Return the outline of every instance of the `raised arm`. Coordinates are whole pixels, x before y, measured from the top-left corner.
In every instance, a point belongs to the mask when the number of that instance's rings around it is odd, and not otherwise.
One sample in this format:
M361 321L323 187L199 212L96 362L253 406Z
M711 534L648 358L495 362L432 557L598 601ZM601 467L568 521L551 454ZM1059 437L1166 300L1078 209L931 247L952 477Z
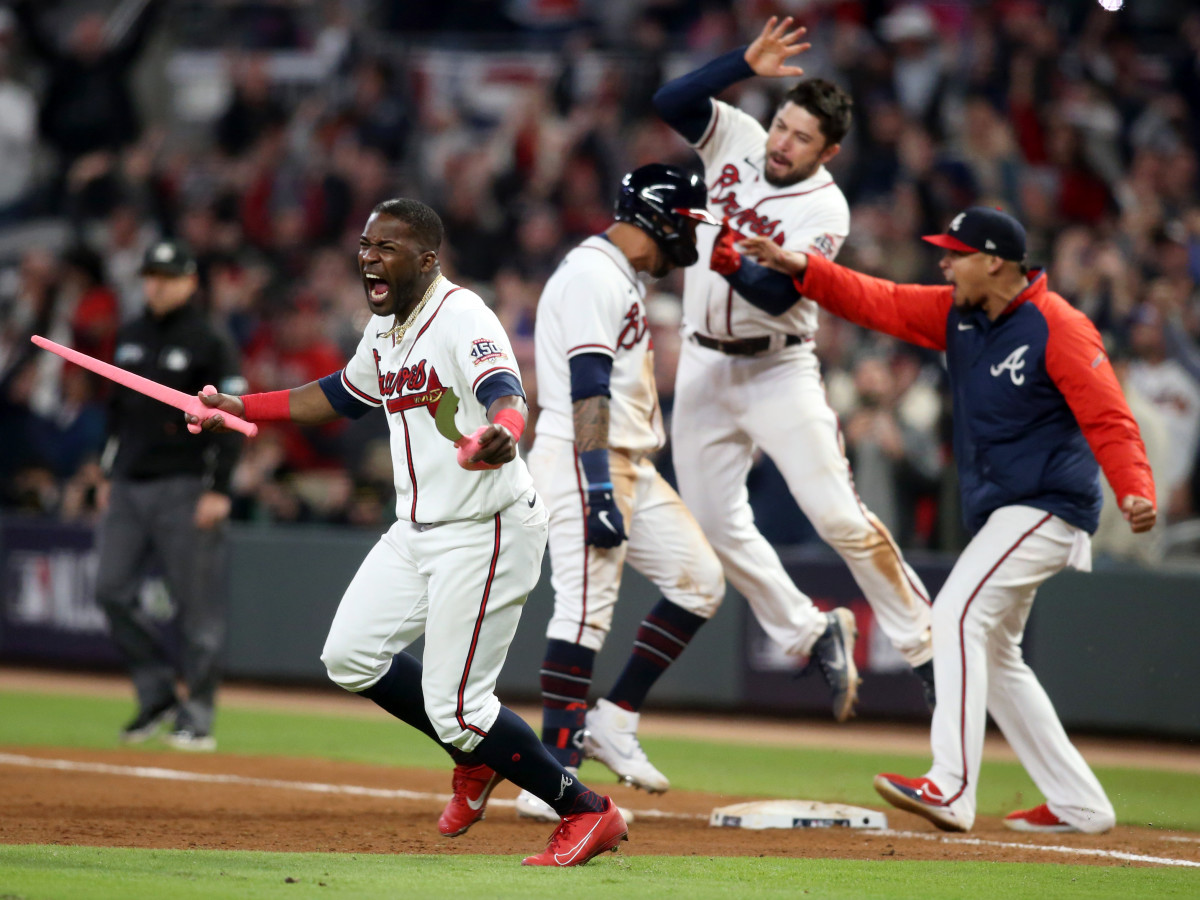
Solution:
M787 59L808 49L811 44L798 42L805 29L788 30L793 20L789 17L780 22L772 16L752 44L725 53L698 69L667 83L656 92L653 98L653 106L664 121L691 143L698 143L712 118L712 98L737 82L756 75L771 77L801 76L804 69L786 64Z
M902 285L858 273L825 259L817 253L803 253L785 250L766 238L756 236L744 240L737 246L743 253L772 269L792 275L797 291L836 315L861 326L888 334L910 343L936 350L946 350L946 318L953 303L953 289L949 286Z

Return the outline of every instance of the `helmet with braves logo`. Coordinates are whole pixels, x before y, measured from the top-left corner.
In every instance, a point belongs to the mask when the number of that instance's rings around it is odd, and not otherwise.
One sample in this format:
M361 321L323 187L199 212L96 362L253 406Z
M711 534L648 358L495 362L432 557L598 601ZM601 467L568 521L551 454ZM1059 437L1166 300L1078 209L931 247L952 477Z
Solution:
M693 228L688 225L691 220L717 225L717 220L707 212L707 190L704 182L699 176L672 165L654 163L640 167L624 176L615 206L615 219L636 225L652 237L669 259L680 268L696 264L698 257Z

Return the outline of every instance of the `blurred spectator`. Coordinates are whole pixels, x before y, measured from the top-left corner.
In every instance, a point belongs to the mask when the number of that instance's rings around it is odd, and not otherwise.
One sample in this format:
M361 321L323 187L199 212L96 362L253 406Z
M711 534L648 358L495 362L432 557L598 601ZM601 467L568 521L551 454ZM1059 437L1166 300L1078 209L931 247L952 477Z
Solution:
M1130 351L1134 359L1129 368L1128 383L1145 397L1159 412L1168 431L1170 451L1166 458L1164 468L1156 480L1161 482L1168 499L1166 509L1169 519L1176 520L1191 515L1190 480L1193 474L1200 434L1200 383L1176 360L1168 358L1161 312L1153 306L1144 303L1135 313L1130 331Z
M146 0L132 21L122 22L123 32L115 34L109 29L113 24L96 12L86 12L69 25L68 38L63 46L48 34L32 0L18 0L12 8L20 21L25 45L47 65L46 86L41 99L41 132L49 144L61 155L63 168L68 168L77 158L99 151L115 151L137 139L142 127L128 81L131 71L164 4L162 0Z
M0 7L0 162L0 226L17 220L25 215L30 201L34 179L34 157L36 148L37 126L36 103L32 91L13 76L12 54L15 30L15 17L7 7Z
M1114 371L1121 385L1132 414L1137 422L1151 468L1157 478L1156 489L1159 495L1156 499L1159 509L1167 509L1170 493L1160 477L1169 471L1171 451L1169 429L1160 411L1130 380L1131 360L1125 351L1115 351L1110 356ZM1092 540L1094 552L1100 556L1151 565L1159 561L1163 552L1162 542L1163 524L1157 525L1149 535L1133 536L1123 516L1107 479L1101 479L1105 502L1100 515L1099 526Z

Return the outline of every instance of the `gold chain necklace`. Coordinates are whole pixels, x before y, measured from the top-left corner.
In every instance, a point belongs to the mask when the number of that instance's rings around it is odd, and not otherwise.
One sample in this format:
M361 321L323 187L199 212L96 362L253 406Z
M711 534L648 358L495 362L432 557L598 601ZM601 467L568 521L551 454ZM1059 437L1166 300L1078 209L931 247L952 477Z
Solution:
M380 338L391 337L394 345L401 343L407 332L435 291L444 276L439 273L429 286L422 298L409 315L403 324L399 324L398 317L395 318L393 326L387 331L376 335Z

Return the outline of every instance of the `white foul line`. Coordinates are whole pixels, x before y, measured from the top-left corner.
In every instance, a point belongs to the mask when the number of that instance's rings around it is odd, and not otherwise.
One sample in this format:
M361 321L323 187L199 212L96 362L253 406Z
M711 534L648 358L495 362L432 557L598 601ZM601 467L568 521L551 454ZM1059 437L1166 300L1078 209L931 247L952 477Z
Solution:
M14 754L0 753L0 764L58 770L165 780L228 784L295 790L326 794L339 794L380 798L446 802L452 795L435 793L311 782L290 781L225 774L200 773L157 767L125 766L101 763L31 757ZM1121 851L1019 842L1010 842L883 829L865 832L874 835L935 841L943 843L1041 851L1051 853L1091 856L1171 866L1200 868L1200 862L1128 853ZM637 817L683 820L708 819L705 815L634 809ZM491 799L490 803L495 807L515 808L514 800ZM1164 836L1168 840L1193 840L1185 837Z
M987 846L1014 849L1032 850L1073 855L1094 856L1128 861L1152 863L1169 866L1192 867L1200 868L1200 862L1135 854L1122 851L1031 843L999 841L976 838L958 837L918 832L895 831L889 829L869 832L875 834L900 838L911 838L934 841L943 843L976 846Z
M259 778L229 774L201 773L157 767L128 766L57 759L48 759L12 754L0 753L0 764L151 779L241 785L255 787L287 789L326 794L338 794L379 798L445 802L452 796L447 794L358 786ZM655 809L645 810L633 810L637 817L667 819L708 819L704 815L675 813ZM488 802L492 807L515 808L516 800L492 799Z

